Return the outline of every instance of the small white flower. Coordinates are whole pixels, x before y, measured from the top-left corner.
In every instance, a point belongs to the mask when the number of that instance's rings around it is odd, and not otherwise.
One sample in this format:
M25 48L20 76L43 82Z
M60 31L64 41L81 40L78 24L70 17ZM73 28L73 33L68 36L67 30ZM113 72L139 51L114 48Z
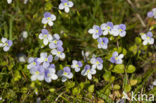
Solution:
M144 41L143 40L143 45L152 44L154 44L154 38L151 37L153 36L152 32L148 32L147 34L143 33L140 33L141 37Z
M156 86L156 80L153 81L153 86Z
M108 23L103 23L101 26L101 27L103 31L103 35L106 35L111 34L111 30L113 29L113 23L111 22L106 22Z
M92 65L92 69L96 69L97 67L98 70L102 70L103 66L103 62L102 58L98 57L97 58L93 57L92 57L90 61Z
M58 76L61 76L62 78L62 82L64 82L68 79L70 79L74 76L73 75L69 67L64 67L63 70L59 70L58 72Z
M80 71L80 67L82 67L82 62L81 61L73 60L72 63L71 68L75 69L76 72L79 72Z
M27 31L23 31L22 33L22 37L26 39L28 36L28 32Z
M66 0L61 0L61 3L59 5L59 9L61 10L65 9L63 10L67 13L71 10L68 8L73 7L74 3L73 5L73 2Z
M40 58L39 58L36 60L40 63L43 63L43 67L46 68L49 66L53 59L52 55L50 55L48 56L46 52L44 52L40 54Z
M112 55L111 59L109 60L113 63L118 64L122 64L122 58L125 56L122 54L119 55L118 52L115 51Z
M44 14L44 18L42 19L42 23L46 25L48 24L49 26L53 26L54 23L52 22L56 20L56 16L48 12L45 12Z
M7 0L8 4L11 4L12 2L12 0Z
M12 41L7 39L8 38L3 38L2 36L1 42L3 43L0 43L0 47L3 47L3 50L6 52L9 50L13 43Z
M93 28L88 30L88 33L92 34L93 39L96 39L100 37L98 36L101 36L103 32L101 28L102 27L97 26L99 25L94 25Z
M44 80L44 68L41 66L40 66L37 68L30 69L32 70L30 71L32 75L31 78L32 81L39 80L40 81Z
M62 61L65 57L65 54L62 52L64 51L62 47L59 47L56 49L51 50L51 52L54 56L55 54L55 60L58 60L60 58Z
M49 83L53 80L59 79L58 78L58 76L56 74L55 66L56 65L52 64L46 69L45 70L45 81Z
M52 41L53 37L52 38L51 34L49 34L48 30L44 29L42 29L42 31L39 35L39 39L43 40L43 44L46 45L50 42Z
M96 70L94 69L90 69L90 65L86 65L82 71L81 70L81 75L86 76L87 76L87 77L90 81L92 79L92 75L96 74Z

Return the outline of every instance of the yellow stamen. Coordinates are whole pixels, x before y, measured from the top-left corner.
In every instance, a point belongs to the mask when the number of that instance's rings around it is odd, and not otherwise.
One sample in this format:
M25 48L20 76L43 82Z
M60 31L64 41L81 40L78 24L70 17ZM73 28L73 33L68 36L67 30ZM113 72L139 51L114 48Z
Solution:
M45 61L48 61L48 58L45 58Z

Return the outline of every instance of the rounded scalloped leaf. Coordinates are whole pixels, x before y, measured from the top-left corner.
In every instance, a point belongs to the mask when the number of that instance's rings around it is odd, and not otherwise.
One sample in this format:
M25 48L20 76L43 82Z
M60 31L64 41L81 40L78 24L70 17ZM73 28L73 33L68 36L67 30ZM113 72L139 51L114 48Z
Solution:
M124 65L122 64L118 64L120 65L116 65L113 70L113 72L117 73L121 74L119 73L124 73Z
M127 68L126 72L128 73L132 73L135 72L136 69L135 66L131 65L130 64Z

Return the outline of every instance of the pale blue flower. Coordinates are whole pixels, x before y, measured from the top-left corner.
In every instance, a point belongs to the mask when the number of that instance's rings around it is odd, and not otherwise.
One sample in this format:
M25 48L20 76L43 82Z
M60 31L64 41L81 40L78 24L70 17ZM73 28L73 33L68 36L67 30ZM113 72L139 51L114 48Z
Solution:
M96 69L97 67L98 70L102 70L103 66L103 62L102 58L99 57L95 58L97 57L92 57L90 61L90 62L92 65L92 69Z
M67 13L71 10L69 8L73 7L74 3L73 5L73 2L66 0L61 0L61 3L59 5L59 9L61 10L65 9L63 10Z
M111 34L111 30L113 29L113 23L111 22L106 22L108 23L103 23L101 26L101 27L103 31L103 35L106 35Z
M53 37L52 39L51 33L50 35L47 29L42 29L41 33L39 35L39 39L43 40L43 44L46 45L51 41L52 41Z
M81 61L73 60L72 63L71 68L75 69L76 72L79 72L81 67L83 66L82 62Z
M36 68L31 69L31 71L30 71L32 75L31 78L32 81L39 80L40 81L44 80L44 71L45 71L43 67L44 66L39 66Z
M52 14L49 12L45 12L44 14L44 18L42 19L42 23L46 25L48 24L49 26L53 26L54 23L52 22L56 20L56 16Z
M45 81L49 83L53 80L59 79L58 78L58 76L56 74L55 66L56 65L52 64L47 68L45 70Z
M3 43L0 43L0 47L3 47L3 49L5 52L9 50L13 43L12 41L7 39L7 38L2 37L1 42Z
M38 62L41 63L43 63L43 67L46 68L49 66L53 59L53 56L51 55L48 56L46 52L44 52L40 54L40 58L38 58Z
M102 27L96 26L98 25L94 25L93 28L88 30L88 33L92 34L92 37L95 39L99 38L99 36L101 36L103 32L101 28Z
M37 58L30 57L28 60L29 65L28 63L27 68L27 69L31 69L36 68L38 67L40 63L37 61L39 59Z
M143 33L140 33L141 37L144 41L143 40L143 45L152 44L154 44L154 38L152 38L153 36L152 32L148 32L147 34Z
M86 76L87 76L87 77L90 81L92 79L92 75L96 74L96 70L95 69L91 69L90 65L86 64L88 65L85 65L84 69L81 71L81 75Z
M154 17L156 20L156 8L153 8L152 11L148 12L147 15L147 16L151 18Z
M49 47L50 49L54 49L58 47L62 47L63 43L60 39L60 36L58 34L54 34L53 36L53 40L50 42Z
M105 37L103 38L98 38L97 42L98 40L98 48L107 49L109 40L107 40L109 39Z
M118 52L115 51L112 56L110 60L112 63L118 64L122 64L122 58L125 56L122 54L119 55Z
M70 79L74 76L73 75L69 67L64 67L62 71L61 69L58 73L58 75L62 77L62 82L64 82L68 79Z
M114 27L112 29L110 33L114 36L118 36L118 35L122 37L124 37L126 34L126 30L125 32L126 28L126 25L125 24L122 24L118 25L114 25Z
M64 59L65 58L65 54L62 52L64 51L63 47L59 47L56 49L51 50L51 52L54 56L55 54L55 60L58 60L60 57L60 59Z

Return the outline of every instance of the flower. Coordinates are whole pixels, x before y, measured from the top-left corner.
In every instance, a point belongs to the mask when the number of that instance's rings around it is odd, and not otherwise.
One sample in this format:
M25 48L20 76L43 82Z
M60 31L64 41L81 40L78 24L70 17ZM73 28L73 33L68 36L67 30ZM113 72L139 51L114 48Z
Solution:
M103 31L103 35L108 35L110 33L111 35L111 31L113 28L113 23L111 22L106 22L108 23L103 23L101 26L101 27Z
M103 32L101 28L102 27L100 27L96 25L94 25L93 28L88 30L88 33L92 34L92 37L95 39L99 38L100 34L101 36Z
M62 82L64 82L68 79L70 79L74 76L73 75L69 67L64 67L62 71L61 69L58 73L59 76L62 76Z
M50 49L54 49L58 47L60 47L64 44L63 43L60 39L60 36L58 34L54 34L53 36L53 40L50 42L49 47Z
M72 63L71 68L75 69L76 72L79 72L80 71L80 67L82 67L83 66L81 61L73 60Z
M20 53L17 55L19 62L24 62L22 63L26 62L26 55L22 53Z
M62 52L64 51L63 47L59 47L56 49L51 50L51 52L54 56L55 54L55 60L58 60L60 57L60 59L64 59L65 58L65 54Z
M44 14L44 18L42 19L42 23L46 25L48 24L49 26L53 26L54 23L52 22L56 20L56 16L48 12L45 12Z
M156 79L155 79L152 84L154 85L152 86L156 86Z
M55 80L59 77L54 73L56 73L55 66L56 65L52 64L46 69L45 70L45 81L49 83L53 80Z
M41 33L39 35L39 39L43 40L43 44L45 45L49 44L47 43L49 42L53 39L51 35L51 33L50 35L47 29L42 29Z
M113 30L112 28L111 33L113 36L116 36L121 35L119 36L124 37L126 34L126 30L125 32L126 28L126 25L122 24L118 25L114 25Z
M28 69L37 68L38 67L40 63L38 62L38 58L36 58L30 57L28 60L29 65L28 63L27 68Z
M74 3L73 5L73 2L66 0L61 0L61 3L59 5L59 9L61 10L65 9L63 10L67 13L71 10L68 8L73 7Z
M147 16L151 18L154 17L156 20L156 8L153 8L151 12L150 10L147 14Z
M39 80L40 81L44 80L44 71L45 71L43 67L44 66L39 66L36 68L31 69L31 71L30 71L32 75L31 78L32 81Z
M7 39L7 38L2 37L1 42L3 43L0 43L0 47L3 47L3 49L5 52L9 50L13 43L12 41Z
M24 0L24 4L27 4L28 2L28 0Z
M52 55L50 55L48 56L46 52L44 52L40 54L40 59L39 57L37 61L40 63L43 63L43 67L46 68L50 65L50 61L51 63L53 59Z
M122 58L125 56L122 54L118 55L118 52L115 51L112 56L110 60L112 63L118 64L122 64Z
M98 70L102 70L103 66L103 62L102 58L99 57L95 58L97 57L92 57L90 61L92 65L92 69L96 69L97 67Z
M98 38L97 42L98 40L98 48L107 49L109 40L107 40L109 39L105 37L103 38Z
M23 31L22 34L22 36L25 40L28 36L28 32L27 31Z
M92 75L96 74L96 70L94 69L90 69L90 65L86 64L88 65L85 65L84 69L81 71L81 75L86 76L87 76L90 81L92 79Z
M151 37L153 36L152 32L148 32L147 34L143 33L140 33L141 37L144 41L143 40L143 45L152 44L154 44L154 38Z
M12 0L7 0L8 4L11 4L12 2Z

